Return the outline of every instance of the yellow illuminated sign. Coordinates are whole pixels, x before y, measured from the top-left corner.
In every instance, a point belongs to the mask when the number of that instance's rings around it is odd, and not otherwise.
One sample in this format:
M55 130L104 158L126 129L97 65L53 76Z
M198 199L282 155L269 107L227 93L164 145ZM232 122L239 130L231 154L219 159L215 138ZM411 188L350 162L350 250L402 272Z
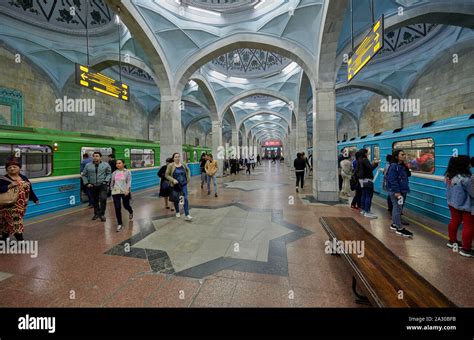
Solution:
M93 90L125 101L129 101L129 86L118 81L99 73L95 73L91 71L88 67L82 65L76 64L76 83L81 86L86 87Z
M384 44L384 15L380 19L376 21L371 30L349 59L347 64L348 66L348 81L350 81L371 59L375 56L377 52L383 48Z

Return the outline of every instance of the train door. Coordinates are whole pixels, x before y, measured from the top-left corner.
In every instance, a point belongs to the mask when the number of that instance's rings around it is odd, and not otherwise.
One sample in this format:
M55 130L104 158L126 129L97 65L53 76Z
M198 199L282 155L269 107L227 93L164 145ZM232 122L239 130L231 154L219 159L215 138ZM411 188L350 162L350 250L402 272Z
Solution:
M364 145L364 147L368 152L368 158L371 163L375 160L379 160L380 162L380 146L377 144L372 144L370 145ZM381 189L382 178L378 167L374 172L374 192L379 193Z
M470 158L474 157L474 135L470 135L468 138L468 154ZM474 167L471 167L471 170L474 174Z
M91 159L92 161L93 153L96 152L100 152L102 155L102 161L107 162L108 162L108 155L109 155L114 153L114 149L109 147L110 148L90 147L81 147L81 152L79 156L80 161L78 162L81 162L83 158L82 158L84 154L88 154L90 160ZM81 181L81 202L87 202L88 198L82 187L82 179Z

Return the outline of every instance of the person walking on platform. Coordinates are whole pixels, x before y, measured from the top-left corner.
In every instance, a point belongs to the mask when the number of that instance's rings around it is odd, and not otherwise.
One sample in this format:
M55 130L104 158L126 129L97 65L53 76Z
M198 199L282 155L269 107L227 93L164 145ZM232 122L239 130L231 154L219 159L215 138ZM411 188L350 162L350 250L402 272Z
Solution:
M261 164L261 158L259 154L257 156L257 166L260 166Z
M166 158L166 165L161 166L159 171L158 172L158 176L160 179L160 190L159 195L160 197L164 197L165 205L166 210L171 208L171 211L174 211L174 206L170 207L169 202L169 197L171 189L171 187L170 183L166 178L166 174L167 166L172 162L172 158L168 158L167 160Z
M472 243L474 235L474 180L470 170L471 166L469 156L459 155L456 157L451 157L447 170L445 174L445 179L447 191L447 201L451 216L451 219L448 226L448 231L449 239L447 246L451 248L455 248L459 249L459 254L466 257L474 257L474 252L472 248ZM457 235L458 229L461 223L463 224L462 233L462 243L457 240Z
M230 172L231 176L232 174L236 175L237 173L237 168L238 164L237 161L235 157L232 157L230 160Z
M80 164L81 183L81 187L84 193L87 195L88 199L88 207L92 209L94 205L93 200L93 196L91 190L85 186L82 177L83 172L86 165L92 162L92 160L89 156L89 154L85 153L82 157L83 159Z
M392 162L389 167L387 173L387 181L386 185L392 202L392 223L390 227L391 230L396 231L396 234L405 237L409 238L413 237L413 233L402 226L401 215L402 211L408 192L410 192L407 173L404 163L406 156L403 150L395 150L392 155Z
M252 170L256 169L255 168L256 161L255 160L255 156L253 155L251 155L249 159L251 166L252 166Z
M386 163L383 170L383 182L382 187L383 185L383 190L387 192L387 209L390 215L392 214L393 207L390 195L388 192L387 184L388 170L392 161L392 155L390 154L389 153L386 157Z
M166 179L170 182L172 187L172 191L169 195L173 196L173 200L176 212L176 217L178 218L181 216L179 207L180 201L184 201L185 220L191 222L192 218L189 213L188 191L187 186L190 180L190 171L186 164L182 163L180 159L180 153L174 153L172 156L172 162L167 166L166 175Z
M122 159L117 159L116 164L117 170L112 173L111 179L111 183L110 187L114 205L116 217L118 225L116 230L117 232L122 231L123 227L121 209L121 202L123 202L123 206L129 213L129 220L133 220L133 210L130 204L131 194L131 172L125 168L125 161Z
M208 195L210 195L210 187L211 179L214 187L215 197L218 197L217 190L217 181L216 176L218 169L218 163L215 159L214 161L212 154L209 154L208 159L205 166L205 170L207 175L207 183Z
M306 164L305 159L304 161L302 153L297 153L297 157L294 161L294 165L296 178L296 192L300 192L298 186L300 185L302 190L304 187L304 175Z
M302 156L302 158L305 162L305 169L307 173L308 177L311 169L312 171L312 167L310 163L309 162L308 158L306 157L305 152L301 152Z
M204 168L207 161L207 155L204 151L201 156L200 162L201 180L201 189L203 189L203 186L207 179L206 173Z
M86 165L82 176L84 183L92 192L94 205L94 215L92 219L93 220L100 218L101 221L106 222L105 214L107 201L107 194L111 177L111 168L109 164L104 162L101 160L102 154L99 152L93 152L93 162Z
M357 151L354 156L355 159L352 162L353 174L350 180L351 190L355 190L355 194L353 199L351 203L351 208L355 210L361 210L362 189L358 180L356 171L355 170L357 166L357 162L359 162L361 155L360 151Z
M350 197L350 180L353 174L352 161L352 155L349 155L349 157L342 160L340 165L341 169L341 174L343 181L341 193L342 196Z
M371 213L371 209L372 199L374 191L374 187L373 178L374 178L373 171L378 167L379 161L375 161L371 164L367 157L368 151L367 149L360 149L360 157L358 161L357 160L356 171L358 180L362 189L361 206L361 214L365 217L372 219L378 218L375 214Z
M341 161L345 158L344 154L345 150L343 149L341 149L340 153L338 156L338 171L339 187L339 191L343 190L342 189L343 179L341 173Z
M248 173L248 175L251 175L251 165L249 157L246 157L245 160L245 165L247 169L246 168L246 173Z
M23 241L24 226L23 219L27 209L28 201L32 201L37 205L39 204L39 200L33 190L31 183L28 178L20 173L21 167L20 159L12 158L5 163L6 174L0 178L0 193L2 194L7 193L10 189L14 188L17 190L18 194L17 198L13 205L3 206L0 210L0 222L1 240L6 241L13 234L17 241Z

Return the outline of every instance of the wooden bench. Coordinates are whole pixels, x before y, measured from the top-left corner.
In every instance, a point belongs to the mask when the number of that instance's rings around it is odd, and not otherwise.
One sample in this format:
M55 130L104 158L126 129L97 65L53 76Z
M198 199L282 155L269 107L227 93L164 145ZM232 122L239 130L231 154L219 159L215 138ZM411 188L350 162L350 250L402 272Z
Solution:
M319 219L333 244L333 239L340 241L364 241L364 257L352 252L351 254L342 252L341 256L348 264L353 274L352 288L357 298L356 303L369 303L374 306L381 307L457 307L450 300L413 269L395 255L382 243L351 217L323 217ZM360 288L365 296L358 293L356 286Z

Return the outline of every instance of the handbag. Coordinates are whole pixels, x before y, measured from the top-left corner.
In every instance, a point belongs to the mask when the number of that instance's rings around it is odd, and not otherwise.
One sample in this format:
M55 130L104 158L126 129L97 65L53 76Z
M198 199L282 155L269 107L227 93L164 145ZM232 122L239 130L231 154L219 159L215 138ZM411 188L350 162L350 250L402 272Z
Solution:
M161 185L163 190L166 191L170 189L170 183L166 180L162 180L162 184Z
M18 199L19 194L19 190L17 186L10 188L5 193L1 193L0 196L0 208L4 208L15 204ZM11 183L13 183L13 181L8 178L4 176L0 178Z
M169 201L174 202L178 202L179 204L180 198L180 197L184 196L184 193L182 191L172 190L171 191L169 197Z

